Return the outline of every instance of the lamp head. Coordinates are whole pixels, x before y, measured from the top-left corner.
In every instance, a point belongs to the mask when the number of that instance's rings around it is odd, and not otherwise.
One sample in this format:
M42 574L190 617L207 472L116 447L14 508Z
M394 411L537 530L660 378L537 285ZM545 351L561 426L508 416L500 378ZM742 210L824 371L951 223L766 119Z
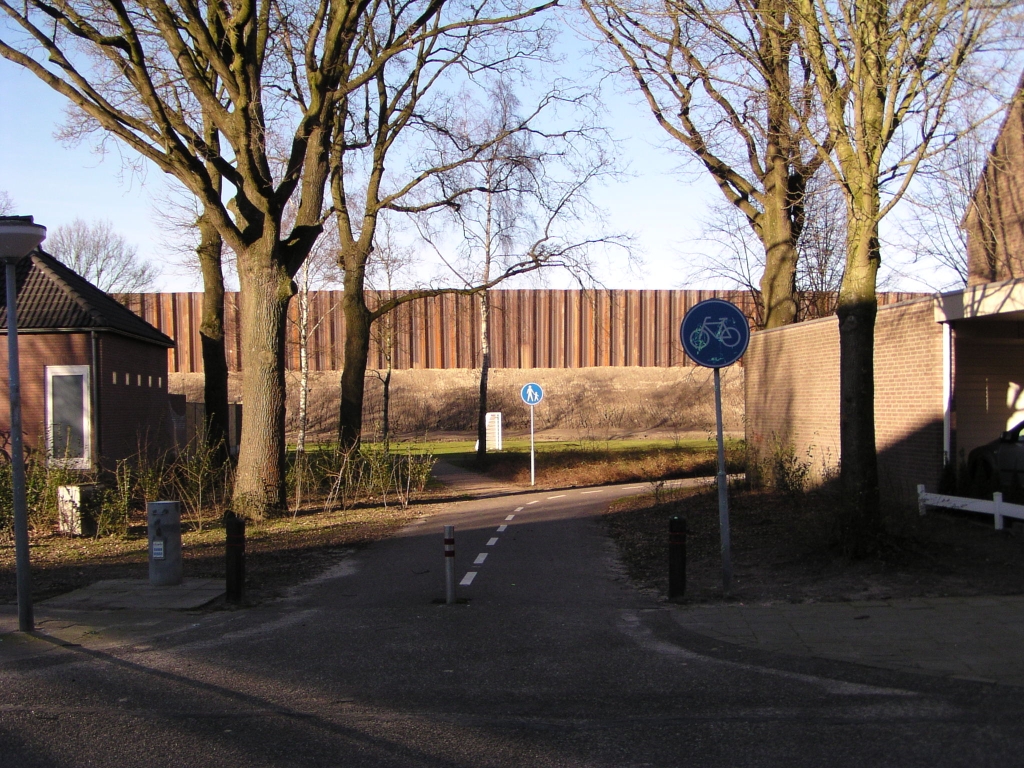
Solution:
M0 260L4 263L16 263L34 251L46 237L46 228L41 225L35 224L32 216L0 216Z

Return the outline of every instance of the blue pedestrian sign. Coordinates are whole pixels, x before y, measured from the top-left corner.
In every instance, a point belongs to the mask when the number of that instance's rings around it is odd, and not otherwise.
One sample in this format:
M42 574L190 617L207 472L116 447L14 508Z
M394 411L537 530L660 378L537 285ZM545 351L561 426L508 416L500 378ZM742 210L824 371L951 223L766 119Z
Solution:
M731 365L740 359L746 351L750 334L748 320L741 310L732 303L719 299L708 299L693 306L686 314L680 326L680 340L687 355L699 365L711 368L719 368Z
M542 387L535 383L528 383L522 387L521 393L521 397L524 403L529 406L537 406L542 400L544 395Z

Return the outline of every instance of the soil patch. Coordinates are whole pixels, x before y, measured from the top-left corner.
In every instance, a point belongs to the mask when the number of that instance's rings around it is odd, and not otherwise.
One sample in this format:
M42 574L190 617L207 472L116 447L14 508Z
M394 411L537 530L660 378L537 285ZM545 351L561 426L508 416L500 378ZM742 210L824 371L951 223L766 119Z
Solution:
M733 571L733 600L758 604L890 599L916 597L1024 594L1024 538L1020 525L1003 532L993 530L992 523L938 512L920 518L914 510L889 510L890 534L877 556L856 562L837 556L828 546L835 497L810 494L794 498L769 492L730 491L730 513ZM628 499L613 506L603 519L631 577L638 586L667 595L668 519L677 514L687 518L687 590L683 602L698 603L723 601L717 494L709 489L658 502L651 497Z
M347 551L387 537L428 509L418 506L405 509L394 507L311 513L248 525L246 540L246 593L250 603L278 596L288 587L315 576L330 566ZM147 539L144 525L135 525L125 538L75 539L51 534L33 536L30 546L33 601L39 601L83 587L100 580L128 578L148 579ZM199 531L184 531L183 536L183 571L188 578L225 578L225 534L222 526L218 523ZM0 545L0 602L16 603L14 548L9 541Z

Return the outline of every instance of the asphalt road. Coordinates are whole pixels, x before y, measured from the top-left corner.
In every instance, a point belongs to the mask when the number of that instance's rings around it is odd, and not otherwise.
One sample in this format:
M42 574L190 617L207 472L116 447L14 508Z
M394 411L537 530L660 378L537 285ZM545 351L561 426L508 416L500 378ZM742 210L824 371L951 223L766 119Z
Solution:
M83 644L5 659L0 647L0 766L445 766L920 766L1024 764L1024 706L1018 690L807 659L801 660L731 648L683 631L654 597L633 590L615 565L614 550L593 515L622 489L583 489L459 503L395 537L355 553L339 553L337 566L285 599L253 609L186 615L171 630L154 616L153 632L116 644ZM442 525L456 524L457 579L476 573L454 606L444 605Z

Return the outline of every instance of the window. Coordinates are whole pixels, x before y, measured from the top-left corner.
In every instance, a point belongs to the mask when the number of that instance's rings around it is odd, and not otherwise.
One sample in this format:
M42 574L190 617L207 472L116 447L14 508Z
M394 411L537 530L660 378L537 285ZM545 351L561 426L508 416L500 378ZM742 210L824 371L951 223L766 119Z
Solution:
M47 446L51 457L73 468L89 469L91 464L91 416L89 382L90 366L47 366L45 370L46 384L45 400L47 431Z
M117 373L115 370L112 375L112 382L115 386L117 383Z

